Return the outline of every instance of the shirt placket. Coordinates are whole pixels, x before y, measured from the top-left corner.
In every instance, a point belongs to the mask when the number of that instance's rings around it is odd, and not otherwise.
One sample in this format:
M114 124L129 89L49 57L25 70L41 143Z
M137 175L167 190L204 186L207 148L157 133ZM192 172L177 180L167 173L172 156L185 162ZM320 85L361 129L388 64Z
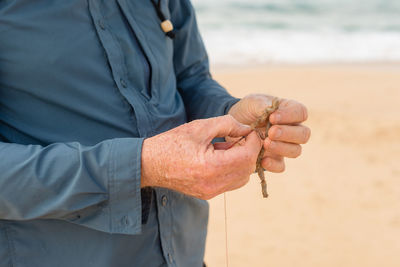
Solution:
M155 189L156 193L158 216L160 225L159 226L161 242L162 247L165 259L169 266L176 266L174 258L174 253L172 243L172 237L173 239L172 233L173 215L172 211L173 207L173 201L172 196L167 189L159 188Z
M151 119L146 104L147 100L141 93L136 90L132 90L131 86L128 82L129 80L125 65L123 52L117 41L115 39L105 21L97 2L93 0L88 0L90 13L92 17L98 36L106 54L109 65L110 65L114 81L120 92L132 107L135 112L138 127L138 131L141 137L146 137L151 135L153 131L151 125Z
M151 119L149 112L149 105L148 100L141 93L136 90L131 90L128 83L127 71L125 69L124 56L119 45L108 28L97 2L94 0L88 0L91 15L96 28L97 33L106 53L108 61L110 65L114 80L119 90L134 109L137 121L139 134L143 137L151 136L154 132L151 125ZM161 245L165 260L169 266L176 266L174 258L174 253L172 247L172 201L170 192L165 189L160 189L155 189L156 195L157 214L158 216ZM143 46L145 57L152 59L153 55L145 53L149 49ZM137 41L143 45L142 34L136 34ZM129 22L132 23L133 18L129 17L128 12L124 12ZM123 10L125 4L123 1L119 1ZM131 25L133 33L135 33L135 29ZM153 75L152 82L156 82Z

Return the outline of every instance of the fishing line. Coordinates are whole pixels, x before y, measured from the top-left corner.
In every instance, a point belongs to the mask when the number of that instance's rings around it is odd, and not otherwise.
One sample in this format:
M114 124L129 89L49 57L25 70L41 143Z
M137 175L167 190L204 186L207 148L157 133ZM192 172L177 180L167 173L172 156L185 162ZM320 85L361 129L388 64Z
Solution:
M228 254L229 256L228 249L228 236L227 219L227 209L226 198L226 194L224 191L224 208L225 226L225 253L226 263L226 267L229 267Z

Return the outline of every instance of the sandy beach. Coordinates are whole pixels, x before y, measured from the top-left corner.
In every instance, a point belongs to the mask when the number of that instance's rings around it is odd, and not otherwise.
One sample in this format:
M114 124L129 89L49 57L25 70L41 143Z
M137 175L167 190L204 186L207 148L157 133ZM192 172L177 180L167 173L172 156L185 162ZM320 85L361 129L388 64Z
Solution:
M303 147L303 155L298 159L286 161L287 171L281 174L266 173L270 197L264 200L261 195L258 177L254 174L249 184L239 190L226 194L227 210L229 266L317 267L370 267L374 266L395 267L400 265L400 64L336 65L275 66L229 69L218 68L214 70L214 78L220 82L235 96L240 97L250 93L265 93L298 100L309 108L309 119L306 124L312 129L312 136L309 143ZM208 266L225 266L225 229L223 196L210 200L210 218L205 260Z

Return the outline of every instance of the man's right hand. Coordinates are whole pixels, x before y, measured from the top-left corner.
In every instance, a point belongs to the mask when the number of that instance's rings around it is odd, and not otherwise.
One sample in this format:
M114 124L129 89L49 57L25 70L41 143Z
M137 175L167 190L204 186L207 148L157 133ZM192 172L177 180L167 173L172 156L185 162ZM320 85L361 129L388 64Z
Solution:
M158 135L144 140L142 151L141 187L151 186L168 188L192 196L202 199L210 199L224 192L236 189L246 184L254 171L258 154L262 146L262 142L256 133L251 131L250 127L240 123L231 116L226 116L194 121L180 126ZM217 137L239 137L247 135L246 140L240 145L229 148L229 144L219 143L213 145L211 141Z

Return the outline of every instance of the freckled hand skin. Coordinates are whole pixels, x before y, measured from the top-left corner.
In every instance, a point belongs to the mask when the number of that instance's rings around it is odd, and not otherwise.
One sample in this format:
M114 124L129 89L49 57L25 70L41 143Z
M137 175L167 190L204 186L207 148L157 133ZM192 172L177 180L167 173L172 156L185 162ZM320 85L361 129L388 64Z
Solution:
M202 199L209 199L221 193L239 188L248 182L250 175L254 172L258 155L263 146L265 151L261 164L264 169L273 172L283 172L285 167L284 157L296 158L301 154L301 144L305 144L310 136L310 129L302 124L307 118L307 110L305 106L293 100L281 99L278 110L272 113L269 120L272 125L268 132L268 137L263 141L249 125L257 121L267 107L270 107L274 97L266 95L250 95L243 98L230 109L229 115L208 119L192 121L163 133L144 140L142 151L142 170L141 187L151 186L168 188L192 196ZM211 144L212 140L217 137L223 137L231 143L246 135L246 139L232 147L221 143Z
M209 199L221 193L239 188L248 182L250 174L254 172L257 156L262 146L262 142L256 133L251 131L250 127L237 122L231 115L219 117L193 121L151 138L146 139L143 144L142 153L142 187L149 186L155 186L168 188L202 199ZM238 137L247 135L246 139L243 145L221 150L217 145L210 144L214 138L227 136Z

